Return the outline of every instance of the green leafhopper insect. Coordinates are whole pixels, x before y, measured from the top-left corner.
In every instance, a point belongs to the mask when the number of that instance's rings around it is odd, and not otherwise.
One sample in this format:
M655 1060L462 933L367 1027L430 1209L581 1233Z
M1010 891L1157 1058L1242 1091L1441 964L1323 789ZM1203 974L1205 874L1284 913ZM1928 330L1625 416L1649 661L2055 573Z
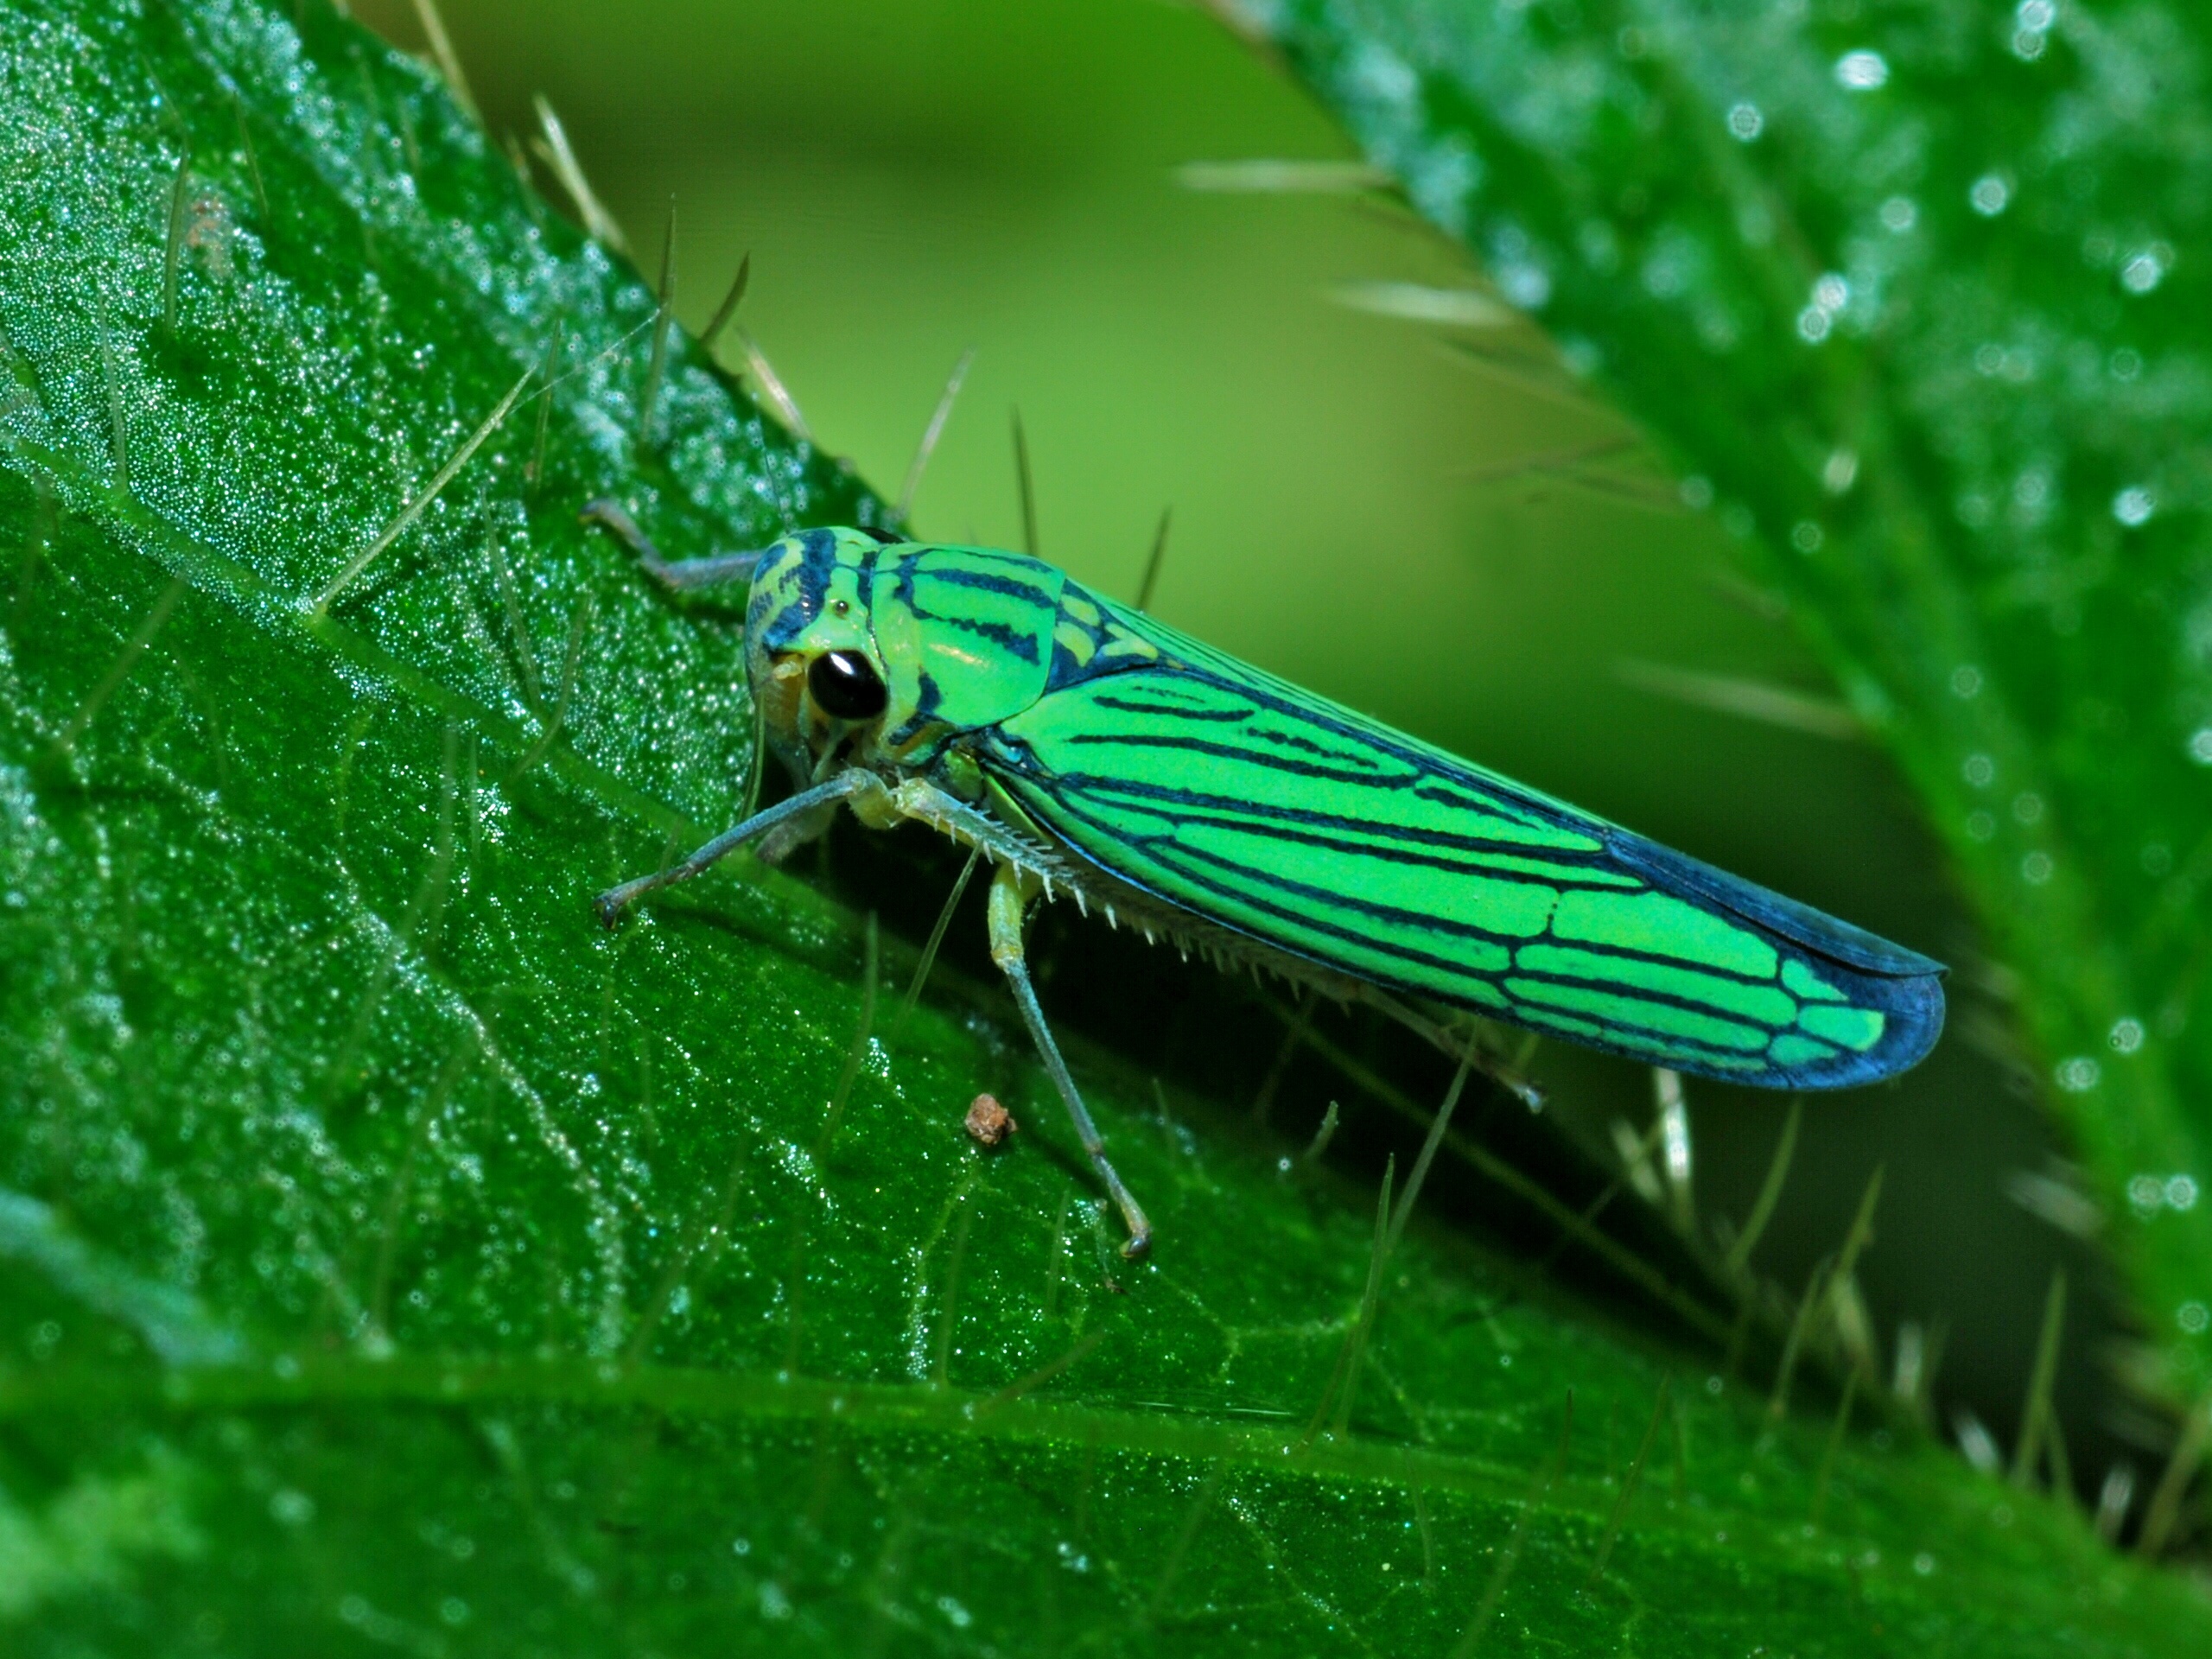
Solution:
M721 835L677 865L609 890L597 902L608 925L641 893L690 877L748 841L771 862L825 830L841 803L872 828L915 819L982 853L995 867L988 907L991 950L1097 1173L1128 1225L1128 1255L1143 1253L1150 1225L1116 1173L1046 1021L1024 959L1024 923L1037 898L1063 894L1152 936L1271 968L1339 999L1364 999L1433 1033L1420 1006L1462 1010L1675 1070L1771 1088L1834 1088L1878 1081L1916 1063L1943 1023L1942 965L1452 756L1263 672L1084 588L1045 561L1001 550L912 542L882 530L820 529L790 535L762 551L664 562L618 506L602 501L586 512L632 543L651 574L674 589L749 581L745 661L768 747L791 771L798 792Z

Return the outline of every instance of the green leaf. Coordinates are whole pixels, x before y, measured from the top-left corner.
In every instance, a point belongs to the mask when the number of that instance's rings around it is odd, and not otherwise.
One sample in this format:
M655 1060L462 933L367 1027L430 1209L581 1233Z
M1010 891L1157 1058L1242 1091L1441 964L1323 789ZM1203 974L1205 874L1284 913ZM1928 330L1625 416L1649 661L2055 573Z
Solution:
M2212 226L2212 133L2206 15L2182 5L1667 3L1443 5L1426 0L1221 0L1218 10L1281 52L1426 217L1483 258L1503 295L1549 330L1571 368L1606 390L1690 474L1684 499L1713 505L1761 579L1784 592L1863 722L1878 733L1916 785L2008 973L2017 976L2024 1052L2085 1160L2151 1337L2141 1382L2185 1401L2212 1382L2205 1290L2212 1268L2212 1047L2201 889L2212 873L2212 543L2206 537L2212 372L2202 340L2212 270L2196 253Z
M2103 1552L2079 1517L1976 1476L1902 1423L1872 1437L1769 1414L1764 1390L1547 1287L1517 1266L1419 1224L1377 1264L1373 1208L1210 1102L1157 1096L1109 1055L1075 1051L1117 1158L1160 1226L1158 1258L1127 1268L1027 1047L995 996L940 986L897 1039L861 1042L866 929L798 880L738 867L601 932L589 895L727 823L747 787L750 726L729 610L672 607L575 518L586 499L619 495L674 553L751 543L788 524L882 517L874 499L765 419L697 348L671 341L658 385L649 289L542 208L427 73L334 16L211 3L149 10L54 6L0 13L7 407L0 421L0 1613L12 1651L855 1652L1516 1650L2153 1652L2201 1643L2211 1620L2186 1588ZM995 1156L967 1141L961 1113L988 1088L1023 1124ZM821 1144L829 1097L860 1053L836 1142Z

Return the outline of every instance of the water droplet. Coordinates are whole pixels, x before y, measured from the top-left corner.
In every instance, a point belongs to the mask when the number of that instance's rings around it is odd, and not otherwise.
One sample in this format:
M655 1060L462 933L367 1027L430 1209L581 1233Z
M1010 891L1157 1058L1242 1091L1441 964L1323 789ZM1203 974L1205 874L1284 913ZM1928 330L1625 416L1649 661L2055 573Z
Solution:
M1808 555L1817 552L1822 543L1823 535L1819 524L1809 520L1800 522L1793 527L1790 538L1793 546L1802 553Z
M1729 131L1738 141L1748 143L1758 138L1764 128L1764 115L1757 105L1747 101L1739 101L1728 111L1726 119Z
M2145 1040L2145 1028L2140 1020L2132 1017L2124 1017L2113 1024L2108 1035L2109 1045L2117 1053L2131 1055L2139 1051Z
M2128 1181L2126 1191L2131 1206L2141 1215L2147 1216L2163 1206L2164 1196L2164 1185L2157 1175L2147 1173L2138 1173Z
M2155 250L2147 250L2133 254L2121 267L2120 283L2129 293L2139 296L2149 293L2158 286L2164 274L2164 264Z
M1931 1554L1924 1551L1916 1554L1913 1559L1913 1569L1917 1575L1927 1576L1935 1571L1936 1562Z
M2082 1094L2095 1087L2101 1078L2101 1068L2095 1059L2088 1056L2074 1056L2061 1061L2055 1069L2054 1077L2057 1086L2062 1091L2071 1094Z
M2166 1205L2177 1211L2186 1211L2193 1207L2199 1195L2198 1184L2190 1175L2177 1174L2169 1179L2165 1185L2164 1196Z
M1993 779L1995 769L1993 759L1985 753L1974 753L1967 757L1961 767L1961 775L1967 784L1976 788L1986 787Z
M1854 451L1846 448L1837 448L1830 453L1823 466L1821 479L1824 486L1831 495L1842 495L1850 490L1857 476L1859 459Z
M2212 726L2204 726L2196 729L2190 736L2188 747L2190 758L2198 765L2212 766Z
M2111 509L2113 518L2123 525L2131 528L2139 527L2152 517L2155 510L2155 500L2150 490L2141 486L2130 486L2119 492L2113 498Z
M1968 814L1965 827L1969 838L1978 842L1986 842L1993 837L1996 826L1994 817L1986 810L1978 810Z
M1962 700L1970 700L1978 695L1983 685L1983 676L1978 667L1971 664L1961 664L1955 670L1950 678L1950 688L1954 695Z
M2212 1312L2209 1312L2205 1304L2197 1300L2183 1303L2177 1312L2177 1323L2184 1332L2190 1335L2202 1334L2212 1322Z
M2123 347L2113 352L2109 360L2109 371L2114 378L2124 382L2132 381L2141 372L2142 360L2140 354L2130 348Z
M1916 206L1910 198L1901 195L1894 195L1884 200L1878 211L1880 220L1884 226L1893 233L1902 234L1912 229L1916 222Z
M1817 278L1813 288L1813 302L1830 312L1841 310L1849 302L1850 289L1847 280L1840 273L1827 272Z
M1878 89L1885 84L1889 77L1889 67L1880 54L1866 48L1847 53L1834 66L1834 79L1847 90L1864 92Z
M2012 804L2012 817L2023 825L2030 825L2038 822L2044 814L2044 804L2040 796L2032 791L2024 791L2015 797Z
M2047 853L2038 849L2028 853L2022 859L2020 868L2021 878L2031 887L2047 884L2054 872L2053 860Z
M1802 338L1810 343L1819 343L1827 337L1832 327L1831 314L1826 309L1815 304L1806 307L1797 318L1797 329Z
M1510 302L1524 311L1540 309L1548 302L1552 290L1551 277L1542 268L1531 263L1520 263L1499 267L1495 273L1499 289Z
M2010 201L2011 188L2003 177L1995 174L1987 174L1976 180L1968 191L1969 203L1975 212L1984 217L1994 217L2003 213Z

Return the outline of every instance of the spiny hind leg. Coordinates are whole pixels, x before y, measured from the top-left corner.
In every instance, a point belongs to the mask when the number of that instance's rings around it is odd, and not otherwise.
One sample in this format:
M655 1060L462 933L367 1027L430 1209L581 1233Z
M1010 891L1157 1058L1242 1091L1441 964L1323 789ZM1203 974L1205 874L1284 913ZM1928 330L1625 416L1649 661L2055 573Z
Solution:
M1541 1110L1548 1099L1542 1088L1522 1074L1516 1065L1485 1051L1478 1033L1450 1030L1420 1007L1410 1005L1370 985L1358 987L1360 999L1376 1007L1456 1061L1463 1061L1516 1097L1533 1112Z
M1019 1009L1076 1128L1085 1152L1125 1222L1130 1236L1121 1249L1125 1258L1135 1259L1147 1253L1151 1238L1151 1224L1105 1156L1103 1139L1081 1097L1046 1023L1029 976L1023 939L1024 925L1029 905L1041 890L1040 880L1007 863L995 868L988 904L989 944L993 959L1005 975Z

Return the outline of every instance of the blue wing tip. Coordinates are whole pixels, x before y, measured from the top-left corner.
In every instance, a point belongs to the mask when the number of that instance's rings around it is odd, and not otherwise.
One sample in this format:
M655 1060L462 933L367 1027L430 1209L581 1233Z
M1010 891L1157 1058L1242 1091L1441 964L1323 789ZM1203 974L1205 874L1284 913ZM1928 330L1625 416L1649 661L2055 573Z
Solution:
M1942 983L1943 968L1931 963L1932 972L1906 976L1866 976L1851 988L1854 1004L1885 1014L1885 1031L1872 1048L1859 1053L1847 1053L1774 1078L1775 1086L1822 1090L1847 1088L1881 1082L1906 1071L1924 1058L1939 1039L1945 1022L1946 1000Z

